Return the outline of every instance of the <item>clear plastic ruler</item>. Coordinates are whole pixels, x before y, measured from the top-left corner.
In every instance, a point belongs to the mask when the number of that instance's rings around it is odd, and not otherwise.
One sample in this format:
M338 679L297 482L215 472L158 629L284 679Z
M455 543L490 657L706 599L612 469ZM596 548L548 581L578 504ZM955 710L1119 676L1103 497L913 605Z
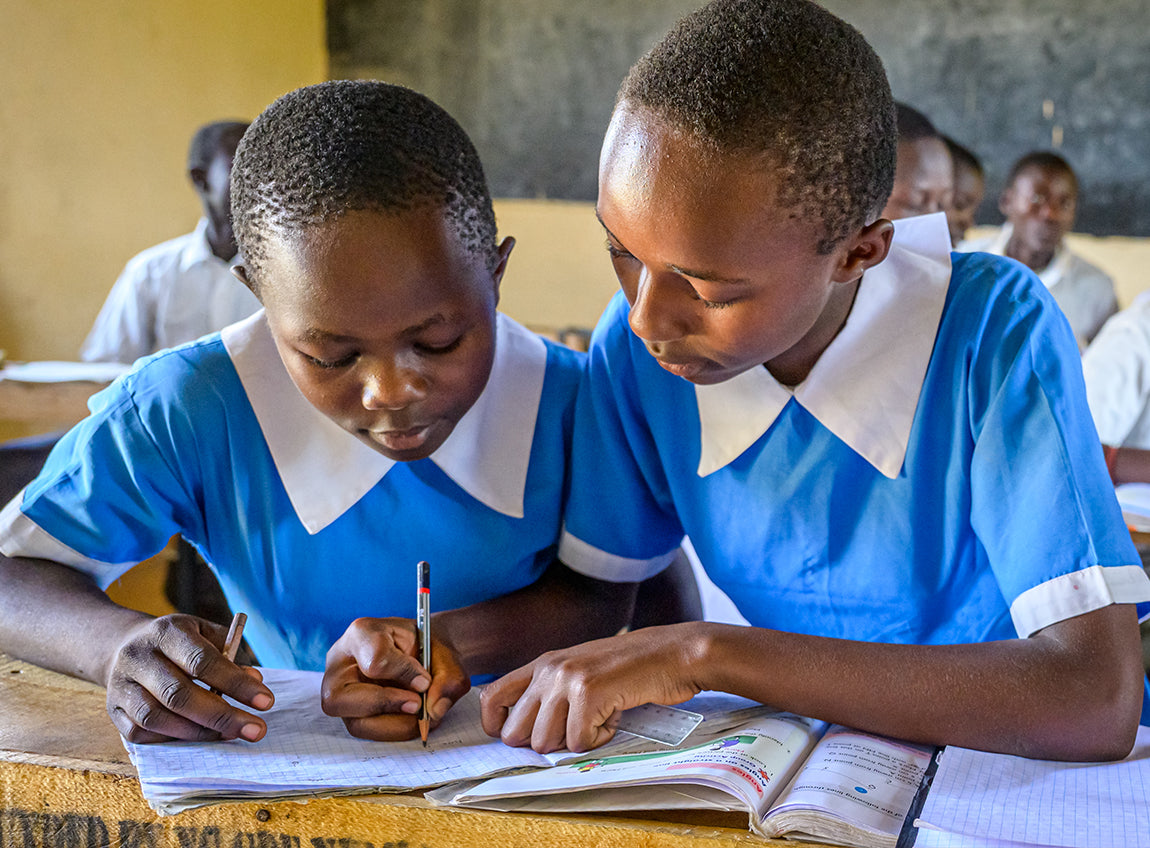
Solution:
M701 714L670 706L655 704L645 704L621 712L616 725L616 730L622 730L645 739L672 746L682 744L696 727L704 720Z

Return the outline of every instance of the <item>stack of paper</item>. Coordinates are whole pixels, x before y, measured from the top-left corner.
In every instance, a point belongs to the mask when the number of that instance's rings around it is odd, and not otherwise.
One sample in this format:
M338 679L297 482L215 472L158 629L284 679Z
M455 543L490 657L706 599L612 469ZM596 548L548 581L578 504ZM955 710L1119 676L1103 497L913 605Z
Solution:
M1129 483L1118 486L1115 491L1118 500L1125 520L1129 527L1140 532L1150 532L1150 484L1142 483Z
M54 361L32 361L34 362L6 363L0 373L0 379L4 379L22 382L43 383L71 382L75 381L109 383L129 370L131 366L122 363Z

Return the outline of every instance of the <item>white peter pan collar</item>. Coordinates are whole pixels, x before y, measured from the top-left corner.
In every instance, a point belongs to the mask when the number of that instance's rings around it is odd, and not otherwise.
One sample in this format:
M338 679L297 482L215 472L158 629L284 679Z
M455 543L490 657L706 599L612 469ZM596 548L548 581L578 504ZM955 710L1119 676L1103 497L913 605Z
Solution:
M254 411L292 505L308 533L317 533L342 515L387 474L395 462L372 449L311 405L295 386L282 363L262 311L223 330L221 336ZM495 358L489 380L481 395L430 459L467 493L492 509L517 519L524 516L524 494L535 424L546 370L546 349L543 340L500 313L497 317Z
M697 474L703 477L731 463L768 430L791 397L887 478L895 478L901 470L921 389L933 347L950 279L950 241L943 213L896 221L892 247L884 262L866 271L845 325L815 364L807 378L792 391L778 382L764 367L753 368L719 384L695 386L701 427L701 452Z

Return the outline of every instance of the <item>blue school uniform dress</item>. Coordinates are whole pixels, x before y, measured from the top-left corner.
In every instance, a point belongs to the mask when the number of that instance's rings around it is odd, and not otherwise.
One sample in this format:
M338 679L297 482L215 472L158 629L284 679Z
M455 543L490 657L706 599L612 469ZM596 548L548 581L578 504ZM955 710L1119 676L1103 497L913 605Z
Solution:
M326 651L357 616L415 616L417 561L432 563L432 609L454 608L500 596L533 583L554 558L568 484L566 463L583 355L540 338L500 314L492 374L479 398L431 458L400 464L377 453L315 409L299 392L282 365L262 312L214 336L150 357L90 402L91 415L64 437L38 477L0 513L0 551L9 556L44 557L88 572L105 588L131 566L161 550L173 534L181 533L211 565L232 608L249 614L245 636L262 665L323 670Z
M1077 346L1066 320L1045 288L1023 265L983 254L955 254L952 267L944 215L898 221L889 258L864 274L848 321L803 382L791 391L759 367L716 385L696 386L663 370L627 326L628 303L616 295L596 330L577 409L572 461L573 484L559 558L581 573L616 581L639 581L664 568L686 533L708 574L752 625L800 633L886 643L948 644L1025 637L1050 624L1109 604L1147 602L1150 588L1116 502L1086 403Z

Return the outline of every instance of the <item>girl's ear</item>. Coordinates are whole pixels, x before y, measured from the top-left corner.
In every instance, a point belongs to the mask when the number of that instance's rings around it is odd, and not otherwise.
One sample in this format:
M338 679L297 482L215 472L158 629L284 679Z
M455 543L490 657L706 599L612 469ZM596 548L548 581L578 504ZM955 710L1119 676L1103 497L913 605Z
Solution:
M253 283L245 266L241 264L237 264L230 267L231 273L250 290L259 299L259 292Z
M867 269L879 264L886 258L890 248L894 231L894 223L884 218L880 218L859 231L847 244L840 263L833 277L834 282L846 283L858 280Z
M510 236L504 238L497 248L498 262L493 272L493 280L495 291L495 301L498 305L500 284L508 263L509 257L516 243L515 238Z

